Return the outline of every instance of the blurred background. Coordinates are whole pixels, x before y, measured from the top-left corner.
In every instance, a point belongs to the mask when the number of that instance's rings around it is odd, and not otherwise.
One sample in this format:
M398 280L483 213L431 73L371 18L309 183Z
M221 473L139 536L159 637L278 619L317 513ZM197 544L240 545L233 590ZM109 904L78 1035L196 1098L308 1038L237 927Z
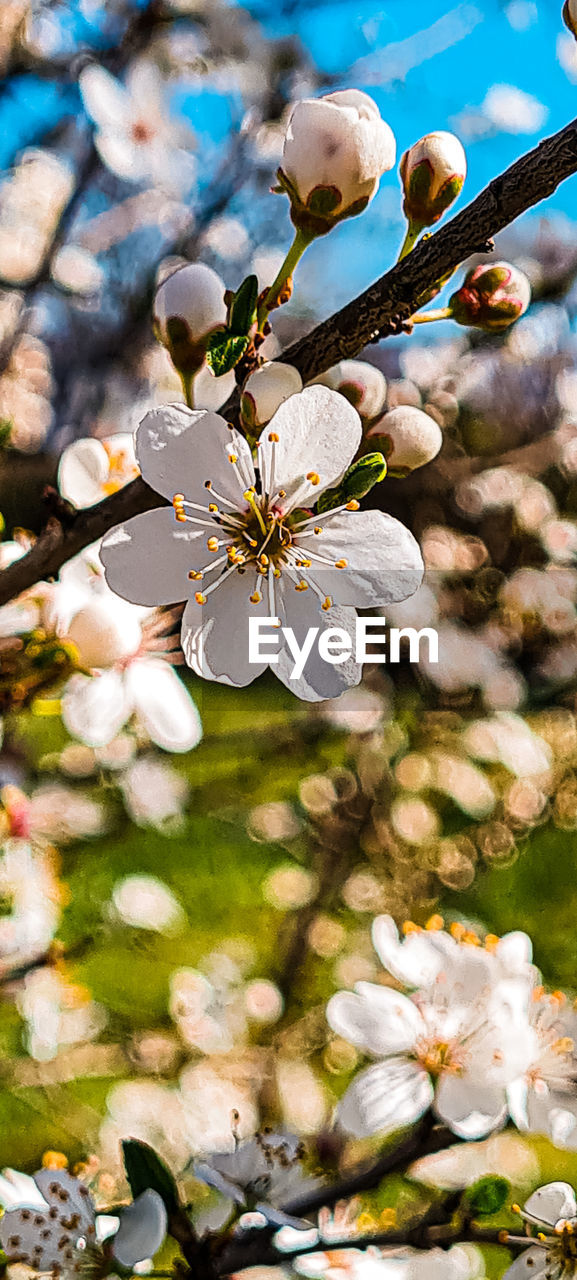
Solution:
M123 1191L117 1141L128 1134L152 1142L175 1170L226 1140L235 1107L243 1134L270 1120L309 1136L323 1128L359 1061L355 1050L328 1030L323 1011L331 991L380 972L370 941L370 920L381 911L422 923L435 913L497 933L526 927L547 982L575 994L575 920L577 868L577 395L575 179L500 237L496 249L530 275L534 302L522 320L501 336L466 331L448 322L372 347L364 354L387 378L387 405L421 405L443 426L444 446L438 460L405 480L386 480L376 500L412 527L422 546L428 574L417 596L389 612L389 623L439 627L440 663L367 669L364 685L331 704L307 707L270 677L243 691L186 679L201 716L204 739L182 756L161 751L134 719L99 749L68 735L61 722L58 687L12 704L9 653L0 649L6 717L0 767L0 1163L34 1169L46 1147L95 1162L102 1197ZM32 538L46 520L45 485L54 484L61 451L77 438L131 432L149 406L181 398L179 381L151 329L151 302L158 275L184 259L207 262L234 289L250 270L269 285L290 242L288 204L271 192L289 106L298 98L354 85L373 94L402 151L429 130L450 129L465 145L469 170L459 208L509 163L574 116L577 45L563 26L557 0L413 0L255 0L251 2L4 0L0 13L0 503L7 540ZM274 318L269 357L364 288L395 260L404 232L398 176L391 172L367 211L313 244L297 272L295 296ZM520 1187L577 1172L576 1158L508 1133L491 1140L482 1157ZM116 79L101 96L81 95L78 77L94 62ZM207 372L199 402L216 408L228 394Z

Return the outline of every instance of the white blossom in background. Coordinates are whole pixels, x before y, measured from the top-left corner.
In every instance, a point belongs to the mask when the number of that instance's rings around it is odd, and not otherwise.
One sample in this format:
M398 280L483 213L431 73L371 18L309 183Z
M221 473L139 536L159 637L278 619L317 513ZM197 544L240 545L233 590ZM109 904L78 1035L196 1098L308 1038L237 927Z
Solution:
M463 736L464 744L471 755L483 761L502 764L518 778L549 777L553 762L552 752L547 742L531 729L523 718L511 713L501 712L494 716L471 722L466 728Z
M287 189L291 202L291 215L296 225L307 225L307 216L318 216L326 231L336 220L361 212L375 195L382 175L394 166L396 151L395 137L389 126L381 117L377 105L369 95L355 88L297 102L290 115L285 136L279 182Z
M317 385L289 398L278 410L261 437L257 452L258 479L248 443L219 416L170 405L150 412L137 431L136 450L142 474L151 487L173 501L174 512L164 507L142 514L110 531L103 540L101 554L110 588L137 605L153 605L187 599L180 638L187 663L200 675L240 686L248 685L269 666L298 697L312 701L336 696L360 680L362 669L352 655L341 665L331 665L314 649L301 675L292 680L294 665L284 631L279 634L278 662L249 662L248 618L279 617L302 640L312 627L319 633L341 626L353 637L357 617L354 606L367 607L405 598L420 585L422 566L420 551L411 533L397 521L379 511L359 511L355 502L317 517L307 511L324 490L338 484L357 451L361 435L360 418L344 397Z
M306 1152L301 1139L289 1134L267 1132L257 1134L251 1139L239 1140L235 1134L231 1135L234 1146L230 1151L212 1154L193 1164L193 1172L196 1178L218 1191L231 1206L238 1205L262 1218L262 1225L299 1225L298 1221L279 1208L279 1203L296 1198L316 1185L313 1179L306 1174L303 1164Z
M181 144L191 139L179 124L170 119L167 107L163 79L157 67L150 62L143 60L133 64L127 73L125 85L121 83L102 67L95 64L85 67L79 75L79 85L85 109L95 126L95 145L104 164L119 178L138 183L152 183L171 192L184 192L189 188L194 176L193 160Z
M403 405L392 409L370 428L367 434L367 439L375 438L381 445L389 469L406 474L432 461L440 451L443 441L443 434L437 421L429 414L414 406Z
M52 941L60 920L62 895L52 857L48 851L32 846L28 839L14 836L4 840L0 846L0 898L5 908L0 916L0 976L4 976L36 960L46 952Z
M567 1182L557 1181L542 1186L531 1195L520 1211L525 1227L535 1238L528 1238L528 1246L505 1271L503 1280L519 1280L530 1275L540 1280L575 1274L575 1233L577 1226L577 1202L573 1188Z
M440 1248L419 1251L408 1248L398 1251L384 1250L372 1247L362 1250L348 1247L344 1249L330 1248L325 1252L313 1253L296 1258L293 1265L297 1273L315 1280L318 1276L325 1280L473 1280L485 1274L482 1253L473 1245L455 1245L445 1251ZM296 1239L292 1247L298 1247Z
M97 546L92 546L71 560L63 568L46 606L46 621L62 639L73 645L80 665L91 674L79 672L69 679L62 697L62 719L69 732L92 748L109 744L134 714L152 741L167 751L179 752L191 750L200 741L202 730L198 711L186 688L170 664L176 643L167 633L174 619L129 605L106 587Z
M64 450L59 463L58 474L58 485L61 496L78 508L90 507L115 492L138 476L139 472L135 457L133 434L122 432L104 439L86 438L75 441Z
M345 396L363 419L370 421L375 418L383 411L387 390L387 382L385 376L379 369L365 361L355 360L343 360L312 381L309 385L323 385Z
M142 874L133 874L117 882L113 889L112 898L113 911L122 922L133 927L173 935L181 931L185 927L186 917L181 904L167 885L155 876Z
M171 976L170 984L169 1011L185 1044L205 1054L226 1054L245 1039L247 1026L246 1014L237 981L211 982L200 970L184 967L176 970Z
M280 406L292 395L302 391L303 386L300 374L293 366L278 361L266 362L250 374L244 385L241 398L241 415L244 425L251 430L260 429L270 421Z
M26 1025L25 1040L27 1050L31 1057L40 1062L48 1062L54 1059L61 1048L93 1040L103 1029L106 1019L104 1007L93 1002L88 991L83 986L69 982L54 967L42 967L27 973L16 999L18 1009Z
M151 1188L145 1191L117 1216L97 1215L91 1195L86 1185L66 1170L43 1168L32 1177L8 1169L0 1179L0 1201L6 1210L0 1221L0 1241L9 1263L25 1263L34 1271L72 1277L85 1273L87 1262L96 1268L108 1258L112 1267L115 1262L128 1269L150 1258L158 1251L166 1235L167 1217L165 1206L159 1194Z
M379 957L393 978L415 989L409 997L389 987L363 982L357 983L354 992L339 992L328 1001L327 1018L332 1030L378 1061L357 1075L338 1105L337 1116L343 1128L357 1137L386 1132L414 1122L432 1106L438 1118L463 1139L484 1137L504 1124L508 1113L506 1087L526 1068L533 1048L526 1010L531 986L530 941L523 933L512 934L483 948L465 929L456 938L439 927L414 932L401 944L392 918L385 916L375 919L372 938Z
M164 760L144 755L135 760L119 775L118 782L126 808L133 822L142 826L153 826L163 829L179 830L189 795L189 786L187 780Z

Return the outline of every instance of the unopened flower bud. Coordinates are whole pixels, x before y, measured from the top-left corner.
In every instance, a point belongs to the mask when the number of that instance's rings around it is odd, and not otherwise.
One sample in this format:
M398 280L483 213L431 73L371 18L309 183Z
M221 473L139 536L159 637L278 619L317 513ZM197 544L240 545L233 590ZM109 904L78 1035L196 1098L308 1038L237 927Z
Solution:
M367 433L367 438L377 438L387 459L389 472L404 475L430 462L440 451L443 439L442 432L436 420L422 410L410 405L401 405L387 412Z
M531 287L527 276L516 267L502 261L494 264L480 264L469 271L460 289L453 294L449 303L453 319L460 324L484 329L490 331L499 331L506 328L524 314L531 301Z
M577 0L565 0L563 7L562 14L563 20L565 24L574 37L577 38Z
M301 391L303 386L301 376L293 366L277 361L265 363L251 374L246 381L241 398L241 416L243 424L252 431L259 429L269 422L283 402L293 395Z
M370 420L378 416L382 411L386 396L387 385L385 377L379 369L367 362L354 360L343 360L312 381L318 383L340 393L355 407L362 418Z
M204 363L208 340L213 333L227 324L227 310L224 299L225 285L216 272L204 264L194 263L180 268L164 280L157 292L154 304L155 331L159 340L168 350L175 368L182 373L195 373Z
M290 196L292 221L296 227L312 236L325 234L338 221L362 212L376 193L381 175L394 166L396 150L395 138L388 124L383 120L373 99L362 91L351 89L297 102L291 113L284 142L282 167L278 173L280 188Z
M424 136L403 154L400 164L400 174L404 191L403 210L409 222L423 227L435 224L457 197L462 189L467 169L465 152L459 139L451 133L444 131L437 131Z

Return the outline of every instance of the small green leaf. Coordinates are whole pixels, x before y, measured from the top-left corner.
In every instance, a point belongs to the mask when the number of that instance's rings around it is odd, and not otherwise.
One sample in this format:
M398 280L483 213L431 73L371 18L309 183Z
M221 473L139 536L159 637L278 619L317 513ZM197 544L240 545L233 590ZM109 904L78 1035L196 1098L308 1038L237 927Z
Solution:
M129 1139L122 1142L123 1155L127 1178L134 1199L147 1189L153 1189L160 1195L165 1205L169 1218L179 1212L180 1204L176 1182L171 1172L152 1148L140 1140Z
M507 1179L497 1175L488 1175L481 1178L468 1189L464 1198L468 1210L474 1217L493 1215L497 1213L505 1206L511 1193L511 1188Z
M383 453L375 452L366 455L353 464L342 480L339 486L322 494L319 500L317 510L321 513L331 510L352 500L359 500L367 494L375 485L383 480L387 473L387 465Z
M256 317L256 307L258 295L258 280L255 274L248 276L242 283L234 296L231 306L229 328L230 334L236 336L247 336Z
M206 356L206 360L216 377L226 374L236 366L246 351L249 341L247 336L236 336L228 334L216 333L209 341Z

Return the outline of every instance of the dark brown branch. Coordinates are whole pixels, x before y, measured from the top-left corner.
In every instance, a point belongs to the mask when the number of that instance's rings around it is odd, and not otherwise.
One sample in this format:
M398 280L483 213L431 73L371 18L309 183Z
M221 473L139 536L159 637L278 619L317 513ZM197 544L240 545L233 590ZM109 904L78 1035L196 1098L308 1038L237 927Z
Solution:
M343 358L356 356L368 342L398 332L411 315L427 301L437 282L453 271L472 254L486 249L491 238L531 207L552 194L560 183L577 171L577 118L556 134L543 141L490 183L471 204L433 235L423 240L413 251L362 294L282 354L283 361L295 364L306 382ZM158 499L140 479L93 508L76 513L65 528L57 521L52 521L29 554L0 573L0 604L6 602L42 578L56 575L61 565L88 544L103 536L110 527L137 513L159 505ZM227 413L234 415L234 401L225 407Z

